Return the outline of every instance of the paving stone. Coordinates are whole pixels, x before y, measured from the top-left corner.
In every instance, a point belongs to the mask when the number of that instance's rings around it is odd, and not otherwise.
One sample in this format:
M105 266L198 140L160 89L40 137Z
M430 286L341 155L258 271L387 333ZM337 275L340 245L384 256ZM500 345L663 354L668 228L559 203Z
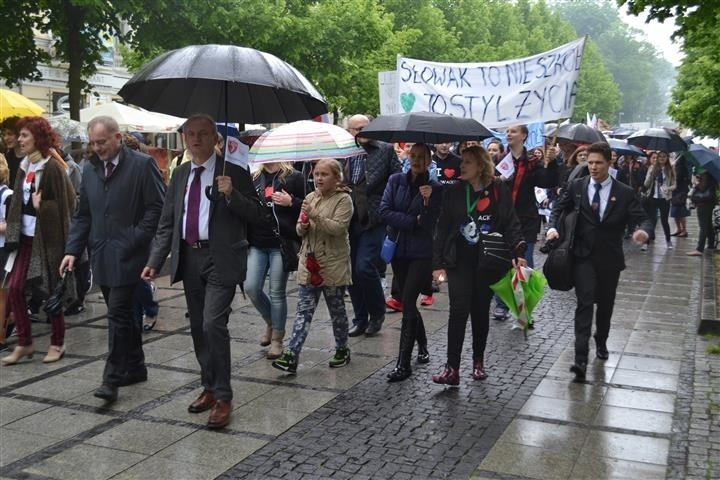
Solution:
M82 478L89 480L102 480L110 478L128 468L142 461L147 456L139 454L88 445L78 445L55 455L39 463L25 469L24 472L62 480Z

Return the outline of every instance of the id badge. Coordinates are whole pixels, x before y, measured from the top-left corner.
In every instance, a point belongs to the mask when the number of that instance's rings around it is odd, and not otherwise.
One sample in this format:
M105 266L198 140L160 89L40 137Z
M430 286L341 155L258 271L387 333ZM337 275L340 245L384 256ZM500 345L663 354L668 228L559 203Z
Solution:
M460 226L460 232L461 234L469 245L473 246L478 244L479 240L480 233L475 222L472 218L469 218L467 223Z

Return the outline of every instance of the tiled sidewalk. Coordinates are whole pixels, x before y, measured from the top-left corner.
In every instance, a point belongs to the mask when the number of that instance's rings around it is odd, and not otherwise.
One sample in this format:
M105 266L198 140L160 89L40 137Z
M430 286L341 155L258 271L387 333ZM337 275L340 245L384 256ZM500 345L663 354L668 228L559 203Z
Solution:
M107 346L105 308L96 295L84 315L68 318L67 356L58 364L44 365L37 359L10 367L0 367L0 478L74 479L341 478L681 478L698 475L720 444L707 411L718 399L716 390L718 369L712 358L700 354L701 343L693 333L698 298L699 260L684 257L685 246L669 253L660 245L643 254L634 249L628 255L629 269L623 273L611 333L611 360L592 363L587 384L570 384L573 293L549 292L537 311L538 327L526 341L505 323L492 322L487 354L490 378L483 383L470 380L469 328L460 389L442 389L429 379L444 363L447 296L440 294L434 307L422 310L430 339L431 365L417 366L410 381L388 385L384 379L396 356L400 315L389 314L381 336L351 339L352 363L343 369L328 369L327 362L333 352L332 333L324 303L318 311L295 378L272 369L257 342L264 327L249 302L237 293L230 324L233 356L234 412L231 426L218 432L205 429L206 414L187 414L187 405L199 392L198 370L188 329L182 290L163 279L157 284L161 308L159 330L146 336L145 350L150 376L148 382L121 389L119 401L107 409L91 393L99 384ZM33 323L36 349L43 352L48 346L48 325ZM700 400L693 397L694 389L705 389ZM291 293L289 311L294 312L296 297Z

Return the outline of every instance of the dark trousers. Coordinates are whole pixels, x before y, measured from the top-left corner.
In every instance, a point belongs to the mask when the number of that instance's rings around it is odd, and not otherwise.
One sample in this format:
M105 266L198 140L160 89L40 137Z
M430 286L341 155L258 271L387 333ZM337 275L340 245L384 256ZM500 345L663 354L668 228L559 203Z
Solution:
M651 198L647 200L647 207L646 209L650 218L653 223L653 232L657 224L658 215L664 232L666 242L671 242L670 227L668 219L669 216L670 204L668 200L656 198Z
M229 320L230 307L235 295L236 286L223 284L212 262L209 249L193 249L186 246L181 246L181 259L182 277L187 306L190 316L191 333L196 357L201 368L201 382L205 390L212 392L217 400L231 401L233 397L230 382L231 359L230 354L230 338L227 325Z
M708 248L714 248L715 242L715 232L712 223L712 219L713 205L699 205L696 207L699 226L699 237L698 239L697 250L701 252L704 251L706 243Z
M135 322L142 328L143 320L143 315L147 315L149 317L156 317L159 312L159 304L153 297L153 293L151 283L144 281L139 281L135 295L135 299L133 313Z
M354 315L353 323L363 328L367 327L369 322L382 325L384 318L385 310L384 295L379 274L376 263L379 256L385 232L384 226L380 225L364 230L359 230L356 226L351 228L350 237L352 272L352 279L353 285L349 287L349 291L353 307Z
M25 294L27 283L27 276L32 255L33 237L21 236L18 251L8 281L6 316L12 311L13 315L19 346L28 346L32 344L31 322L28 315ZM58 315L49 317L51 325L51 333L50 344L56 346L63 346L65 329L63 312Z
M77 298L78 305L83 305L87 292L90 287L91 279L90 262L86 260L85 262L79 263L74 270L75 280L76 280Z
M394 276L391 285L391 297L397 300L401 300L403 296L402 288L399 283L397 274L395 271L395 261L392 262ZM432 273L431 270L426 280L422 283L420 292L422 295L431 296L435 293L433 292L432 279Z
M601 340L607 340L610 328L610 323L613 311L616 292L620 274L620 270L603 268L590 258L576 258L573 271L577 301L574 323L575 337L575 363L587 363L589 346L589 341L591 334L594 309L594 304L597 304L596 321L596 337Z
M414 337L420 345L427 345L427 338L423 320L420 312L417 306L417 299L420 294L427 285L427 279L432 277L432 272L431 259L395 259L392 263L394 277L393 284L397 278L398 287L401 293L400 298L403 304L402 328L416 333ZM412 352L412 344L406 347Z
M498 280L477 269L477 260L473 261L460 262L456 268L447 270L450 311L448 325L448 365L455 369L459 368L468 315L471 317L473 359L483 359L489 330L489 308L493 293L489 285Z
M137 325L133 319L133 309L134 299L137 283L114 287L100 286L108 311L108 321L109 325L108 342L109 355L106 361L103 377L103 383L117 386L126 373L140 373L145 371L144 354L142 347L142 335L141 326Z

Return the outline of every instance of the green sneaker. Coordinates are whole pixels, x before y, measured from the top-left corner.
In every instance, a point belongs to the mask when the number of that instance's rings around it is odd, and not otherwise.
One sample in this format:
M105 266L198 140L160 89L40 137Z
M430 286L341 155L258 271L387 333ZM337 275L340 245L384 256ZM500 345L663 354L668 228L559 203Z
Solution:
M293 374L296 373L298 364L297 359L295 355L292 351L288 350L284 350L280 358L272 362L272 366L277 369Z
M349 348L345 347L338 347L335 354L330 360L329 363L329 367L333 368L337 368L342 367L348 364L351 359L350 352Z

